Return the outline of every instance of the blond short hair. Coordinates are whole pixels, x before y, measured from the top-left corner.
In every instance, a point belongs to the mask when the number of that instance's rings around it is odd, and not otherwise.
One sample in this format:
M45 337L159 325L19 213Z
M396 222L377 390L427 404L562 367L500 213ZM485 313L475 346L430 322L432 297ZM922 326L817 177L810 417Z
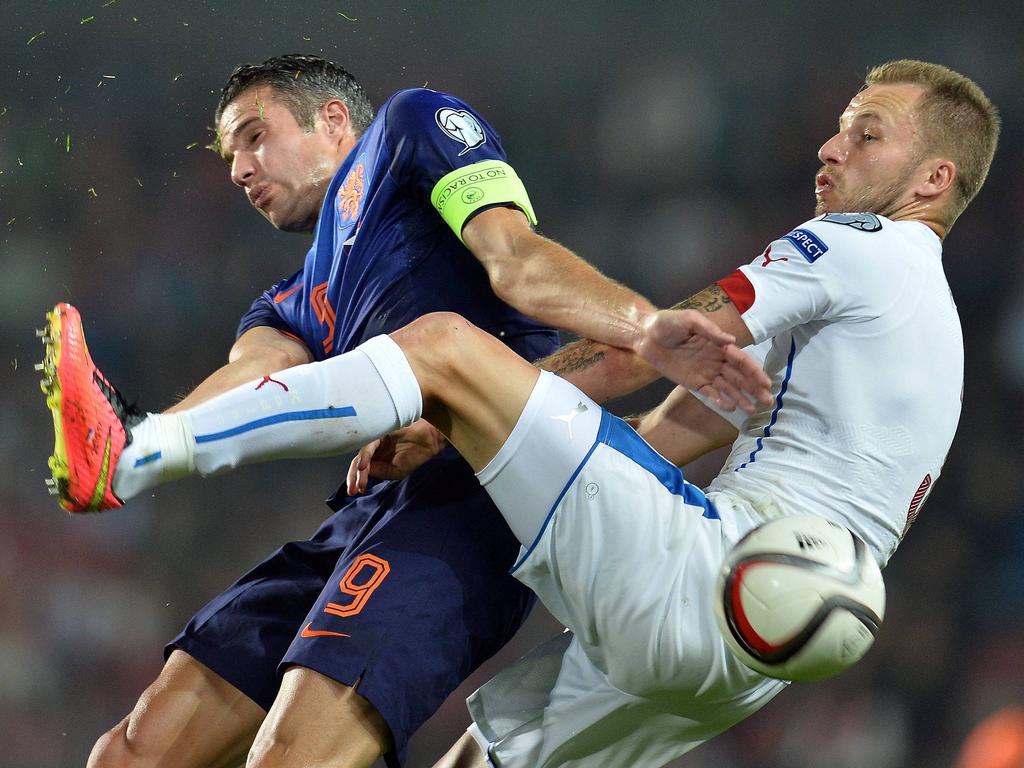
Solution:
M922 117L921 150L925 157L938 155L953 161L957 167L954 194L946 216L948 229L979 192L987 176L996 149L1001 123L998 111L978 85L968 78L941 65L915 60L896 60L874 67L865 77L865 86L908 83L923 87L926 91L919 106Z

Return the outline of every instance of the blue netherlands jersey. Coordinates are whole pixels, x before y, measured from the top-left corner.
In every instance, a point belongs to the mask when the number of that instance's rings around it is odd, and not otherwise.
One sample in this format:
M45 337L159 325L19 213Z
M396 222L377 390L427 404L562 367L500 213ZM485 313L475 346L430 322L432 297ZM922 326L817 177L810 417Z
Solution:
M452 96L422 88L398 91L385 103L335 174L324 199L311 246L302 269L262 294L242 319L237 335L257 326L271 326L302 339L317 360L346 352L373 336L393 331L431 311L456 311L530 359L552 353L558 344L557 332L530 319L495 297L485 269L460 241L431 204L431 194L439 180L459 168L486 160L506 160L498 135L472 108Z

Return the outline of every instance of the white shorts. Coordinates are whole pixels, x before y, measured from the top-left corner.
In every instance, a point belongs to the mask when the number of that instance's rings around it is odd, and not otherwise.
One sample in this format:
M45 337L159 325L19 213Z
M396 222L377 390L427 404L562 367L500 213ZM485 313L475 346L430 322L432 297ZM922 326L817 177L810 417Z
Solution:
M751 672L731 655L718 632L711 603L719 566L732 543L759 521L749 509L722 494L710 499L621 420L609 414L566 381L544 372L508 441L478 477L525 546L512 573L537 593L548 609L573 632L543 645L484 685L467 700L475 723L471 730L495 767L546 768L550 766L659 767L759 709L786 685Z

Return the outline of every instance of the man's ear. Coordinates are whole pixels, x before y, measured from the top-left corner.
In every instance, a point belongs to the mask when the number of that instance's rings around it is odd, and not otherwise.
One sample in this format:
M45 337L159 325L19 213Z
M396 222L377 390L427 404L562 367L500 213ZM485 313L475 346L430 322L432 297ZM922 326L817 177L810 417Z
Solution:
M348 107L346 103L339 99L330 99L321 106L320 111L320 116L326 125L330 134L341 136L345 135L350 129L350 120Z
M937 158L926 161L920 170L927 174L914 191L920 196L928 199L932 199L941 195L953 187L958 171L954 162L948 159Z

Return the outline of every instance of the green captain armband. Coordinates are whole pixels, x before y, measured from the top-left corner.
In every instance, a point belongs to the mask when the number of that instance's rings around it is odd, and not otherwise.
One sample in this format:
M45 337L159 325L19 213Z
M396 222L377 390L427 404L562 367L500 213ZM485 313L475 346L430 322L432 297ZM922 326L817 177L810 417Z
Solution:
M501 160L487 160L462 167L446 175L438 181L431 194L431 203L462 242L462 228L472 214L483 207L498 204L513 204L523 211L532 225L537 225L537 220L524 185L512 167Z

